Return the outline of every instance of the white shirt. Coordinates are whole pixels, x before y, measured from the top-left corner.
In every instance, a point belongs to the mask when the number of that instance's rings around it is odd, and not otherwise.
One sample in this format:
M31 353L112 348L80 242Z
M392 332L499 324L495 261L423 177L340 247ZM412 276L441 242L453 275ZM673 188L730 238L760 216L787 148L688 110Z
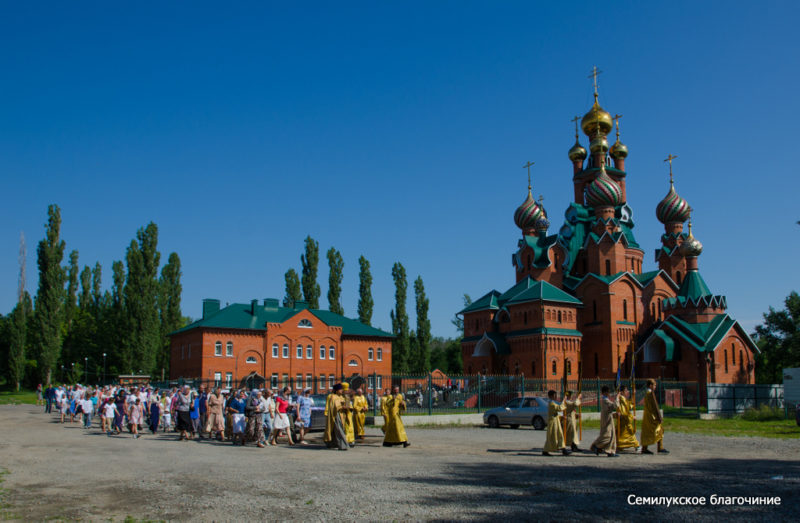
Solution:
M82 409L85 414L91 415L93 411L93 403L90 399L86 400L86 399L81 401Z
M104 408L104 417L107 418L114 418L115 405L112 403L107 403Z

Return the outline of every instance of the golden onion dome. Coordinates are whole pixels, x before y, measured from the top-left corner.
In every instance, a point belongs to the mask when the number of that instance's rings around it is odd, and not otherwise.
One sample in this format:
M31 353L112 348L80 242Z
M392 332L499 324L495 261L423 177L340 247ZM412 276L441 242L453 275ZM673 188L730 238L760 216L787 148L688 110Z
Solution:
M689 231L688 236L686 239L680 246L679 250L681 255L685 257L697 257L702 253L703 247L700 241L695 238L692 233L692 225L690 220L688 225Z
M626 158L628 154L628 149L617 137L617 141L611 146L610 151L610 156L615 159L622 159Z
M609 145L607 140L604 136L600 135L595 137L590 144L590 152L593 154L606 154L609 150Z
M612 124L613 124L611 115L600 106L595 95L595 100L592 107L581 120L581 127L583 131L587 136L592 137L597 133L598 129L603 135L607 135L612 128Z
M576 143L569 149L568 156L571 161L579 161L577 160L583 161L587 155L587 151L576 139Z

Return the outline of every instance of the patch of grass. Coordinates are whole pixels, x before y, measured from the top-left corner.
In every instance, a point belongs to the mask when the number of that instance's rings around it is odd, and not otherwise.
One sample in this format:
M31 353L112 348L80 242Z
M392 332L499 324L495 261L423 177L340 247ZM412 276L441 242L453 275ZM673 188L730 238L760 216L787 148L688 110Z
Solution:
M741 419L749 421L777 421L785 419L785 412L781 409L775 408L767 405L763 405L758 408L747 409L740 417Z
M783 419L782 412L779 420L755 421L744 419L740 417L710 420L678 418L664 418L664 429L666 433L674 432L712 436L735 437L761 437L783 439L795 439L800 438L800 429L793 420ZM599 429L600 425L599 420L583 420L583 428ZM637 419L637 433L641 432L641 421Z
M29 391L23 390L18 392L14 391L0 391L0 405L30 404L35 405L37 397L35 391Z

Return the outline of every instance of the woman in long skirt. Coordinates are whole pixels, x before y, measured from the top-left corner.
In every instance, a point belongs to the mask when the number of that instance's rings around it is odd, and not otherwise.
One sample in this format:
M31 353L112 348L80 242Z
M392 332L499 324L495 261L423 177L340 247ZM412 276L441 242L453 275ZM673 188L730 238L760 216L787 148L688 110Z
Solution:
M161 411L161 407L160 403L157 398L150 402L150 413L149 427L152 433L154 434L158 431L160 419Z

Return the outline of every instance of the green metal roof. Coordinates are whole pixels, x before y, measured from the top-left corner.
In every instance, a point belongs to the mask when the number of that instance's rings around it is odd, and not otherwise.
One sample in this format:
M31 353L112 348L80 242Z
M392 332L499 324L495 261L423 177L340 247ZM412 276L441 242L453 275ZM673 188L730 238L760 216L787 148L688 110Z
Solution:
M543 301L558 302L582 305L582 302L576 298L545 281L536 281L533 285L521 292L502 304L504 306L521 303L535 301Z
M238 304L234 303L209 316L184 327L170 334L171 335L191 330L197 328L217 328L255 330L264 331L267 323L283 323L299 313L306 308L266 307L257 303L253 314L253 304ZM342 334L346 336L356 336L394 338L393 334L381 330L364 324L358 321L325 310L313 309L306 309L324 323L330 326L337 326L342 328Z
M545 236L541 236L524 236L524 243L532 249L534 254L532 265L537 268L544 268L551 265L549 254L550 249L558 242L558 235Z
M499 309L498 298L500 296L500 292L496 290L492 290L457 313L458 314L462 314L468 312L487 310L494 310Z
M491 342L494 347L497 354L506 355L511 354L510 348L507 343L504 335L499 333L492 333L486 332L483 337L488 338Z
M695 302L703 297L713 295L703 278L697 270L689 270L686 274L682 282L677 296L682 296Z
M660 329L656 329L653 334L658 337L664 342L665 346L665 361L675 361L680 358L679 352L676 356L675 344L671 337L664 332Z

